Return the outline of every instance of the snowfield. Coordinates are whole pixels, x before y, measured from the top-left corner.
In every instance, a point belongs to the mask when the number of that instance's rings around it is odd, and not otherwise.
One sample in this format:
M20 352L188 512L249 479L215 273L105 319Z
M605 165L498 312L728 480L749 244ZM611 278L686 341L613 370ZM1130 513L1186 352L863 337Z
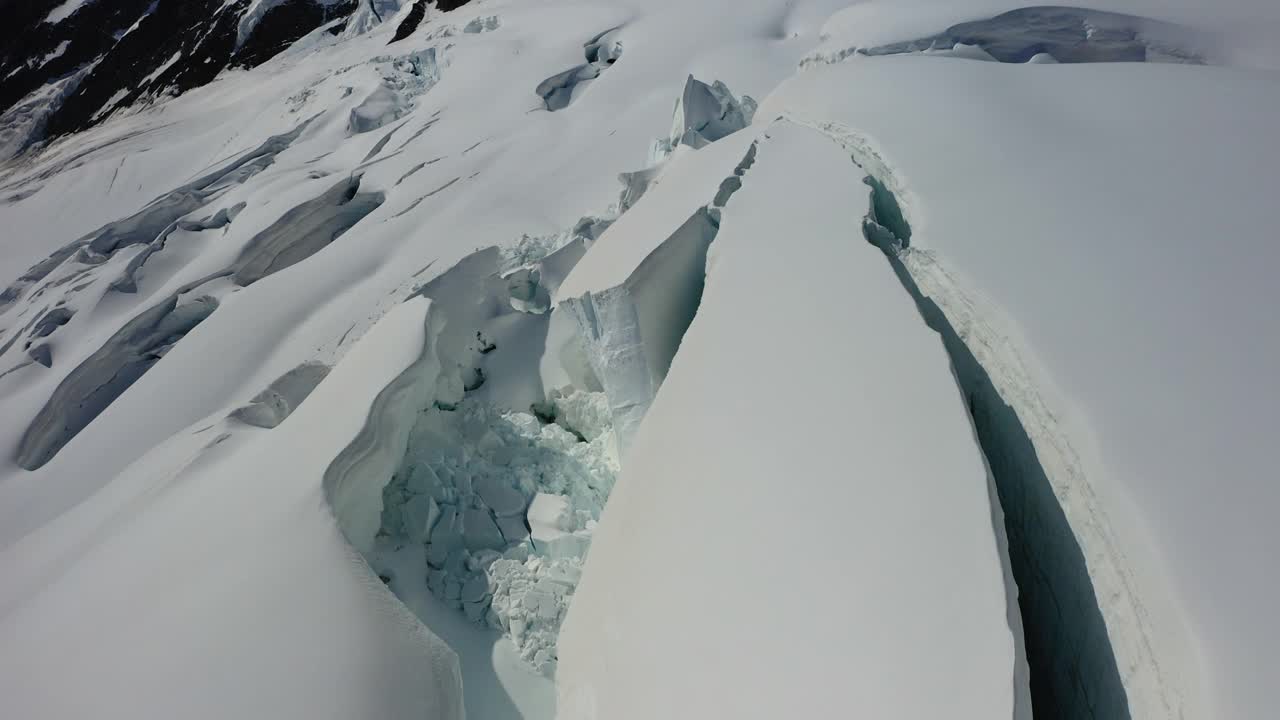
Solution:
M731 717L1260 719L1273 716L1280 579L1272 570L1280 492L1270 451L1280 399L1280 335L1275 331L1280 103L1280 13L1268 3L1120 0L1032 8L998 0L526 0L330 2L281 31L292 4L255 0L209 10L208 25L232 23L208 84L168 82L191 68L188 50L156 59L146 95L120 95L79 133L41 136L104 55L82 64L71 24L105 9L73 0L42 12L51 51L1 61L26 88L42 62L60 69L27 91L1 113L0 271L0 715L24 718L380 718L582 720ZM252 69L231 61L278 31L294 43Z
M1029 717L1026 675L1015 676L1018 627L1011 627L983 460L938 337L925 326L876 248L861 240L861 218L871 210L863 173L822 134L784 121L767 129L742 190L729 201L711 253L702 303L641 430L602 522L561 642L561 718L813 716L831 711L874 717ZM781 608L808 609L761 622ZM910 625L884 622L892 616L912 617ZM766 327L778 342L757 342ZM849 287L856 287L861 301L848 302Z

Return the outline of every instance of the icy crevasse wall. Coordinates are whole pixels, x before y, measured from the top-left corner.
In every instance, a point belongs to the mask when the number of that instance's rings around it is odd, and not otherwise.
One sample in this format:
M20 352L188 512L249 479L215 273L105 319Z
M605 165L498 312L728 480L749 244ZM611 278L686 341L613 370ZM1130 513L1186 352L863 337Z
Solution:
M665 375L685 330L692 321L702 291L707 253L719 227L706 208L697 211L639 266L624 285L561 302L560 309L573 313L588 359L608 398L621 451L625 451Z
M1011 377L1000 377L1002 367L986 368L970 348L973 336L966 343L944 309L947 302L935 287L929 287L927 260L908 249L901 263L919 284L914 291L926 320L943 336L959 381L968 398L976 432L989 463L1004 514L1012 570L1017 581L1030 670L1032 698L1038 718L1132 718L1129 682L1137 689L1151 669L1152 659L1135 647L1140 629L1122 621L1109 629L1105 614L1118 615L1130 600L1126 589L1112 586L1111 569L1090 566L1076 532L1098 532L1098 528L1074 528L1054 487L1073 474L1071 469L1060 465L1052 454L1044 456L1036 449L1052 443L1045 435L1053 429L1026 423L1014 399L1008 399ZM1157 711L1150 703L1162 704L1159 696L1137 699L1137 708ZM1122 672L1118 652L1128 656L1128 669ZM1074 492L1066 487L1062 490L1065 498Z
M1123 588L1114 588L1109 597L1100 597L1098 588L1110 585L1110 567L1091 568L1064 508L1079 481L1076 468L1063 465L1057 452L1042 459L1036 447L1055 448L1054 429L1035 422L1038 414L1028 410L1026 399L1033 392L1019 366L1006 364L987 350L980 361L974 350L1003 346L980 319L972 316L972 306L928 253L910 247L911 228L892 189L899 183L874 157L854 155L874 172L865 180L871 188L872 212L863 225L866 239L881 249L928 325L941 335L959 385L966 398L976 434L990 469L1004 528L997 529L1007 547L1009 568L1016 582L1032 704L1037 718L1132 718L1127 682L1149 673L1151 659L1134 652L1133 665L1122 675L1114 642L1122 652L1131 649L1137 628L1115 627L1115 642L1104 618L1105 605L1115 612L1131 601ZM1059 499L1054 483L1063 485ZM1162 703L1159 697L1139 701Z
M647 223L636 223L620 238L607 234L601 241L615 245L603 262L577 276L558 300L557 311L567 313L574 319L579 347L608 397L620 450L624 454L666 373L699 304L705 279L708 251L719 230L720 214L755 161L756 143L752 139L738 157L713 155L705 165L691 169L679 165L670 172L689 174L695 181L687 188L680 178L673 178L660 199L649 194L650 186L663 183L664 165L677 150L688 154L745 128L754 114L754 101L744 95L741 103L719 82L709 86L690 77L675 108L671 136L655 142L654 167L620 176L625 187L619 204L626 210L646 200L657 209L644 215ZM617 245L636 241L636 232L652 238L662 223L680 223L663 239L640 258L632 251L617 252ZM678 208L696 205L689 197L709 199L689 212Z
M443 324L440 314L428 306L426 343L419 358L378 394L371 407L366 422L357 436L329 465L324 476L325 491L342 531L352 545L364 554L371 550L382 512L382 485L370 479L386 478L404 451L408 440L409 426L400 420L431 397L440 368L434 345Z

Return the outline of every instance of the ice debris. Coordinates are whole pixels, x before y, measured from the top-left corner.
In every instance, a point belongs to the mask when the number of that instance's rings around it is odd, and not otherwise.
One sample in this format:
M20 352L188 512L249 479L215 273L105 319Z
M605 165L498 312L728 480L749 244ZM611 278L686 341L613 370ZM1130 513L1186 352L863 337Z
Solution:
M551 399L555 422L544 422L532 413L502 411L469 396L459 401L454 410L432 407L421 413L411 433L404 461L384 490L381 535L425 546L427 586L433 594L471 619L506 633L526 660L544 671L554 666L556 638L590 542L591 533L618 471L607 403L600 393L574 391Z
M511 307L521 312L539 314L548 312L551 307L551 300L559 286L590 246L613 222L612 217L583 217L569 230L554 235L542 236L523 236L512 246L504 250L505 260L510 268L501 275L506 282Z

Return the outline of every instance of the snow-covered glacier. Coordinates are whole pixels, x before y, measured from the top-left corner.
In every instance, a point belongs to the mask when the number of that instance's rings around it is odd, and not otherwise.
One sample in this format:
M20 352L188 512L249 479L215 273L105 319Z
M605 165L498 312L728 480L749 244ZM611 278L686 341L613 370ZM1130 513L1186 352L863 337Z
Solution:
M1280 110L1280 11L1260 0L1114 0L1035 7L995 0L445 0L76 1L18 8L0 38L0 645L0 715L27 718L245 717L590 720L729 717L1258 719L1271 717L1280 580L1269 569L1280 497L1268 451L1280 398L1280 337L1273 329Z

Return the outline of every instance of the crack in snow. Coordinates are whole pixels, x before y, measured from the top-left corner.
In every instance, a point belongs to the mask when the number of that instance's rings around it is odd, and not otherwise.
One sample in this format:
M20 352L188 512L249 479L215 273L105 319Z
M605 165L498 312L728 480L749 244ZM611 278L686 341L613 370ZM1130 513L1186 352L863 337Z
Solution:
M1150 643L1147 615L1107 518L1072 445L1033 380L1015 345L985 318L993 311L981 308L931 252L910 245L911 229L899 201L911 195L866 139L846 126L787 118L826 134L869 174L873 211L864 224L865 239L881 249L901 282L915 300L925 322L941 335L962 391L968 400L978 439L989 463L1003 513L1025 635L1035 716L1128 718L1135 709L1142 718L1156 711L1167 717L1178 717L1176 689L1168 687Z

